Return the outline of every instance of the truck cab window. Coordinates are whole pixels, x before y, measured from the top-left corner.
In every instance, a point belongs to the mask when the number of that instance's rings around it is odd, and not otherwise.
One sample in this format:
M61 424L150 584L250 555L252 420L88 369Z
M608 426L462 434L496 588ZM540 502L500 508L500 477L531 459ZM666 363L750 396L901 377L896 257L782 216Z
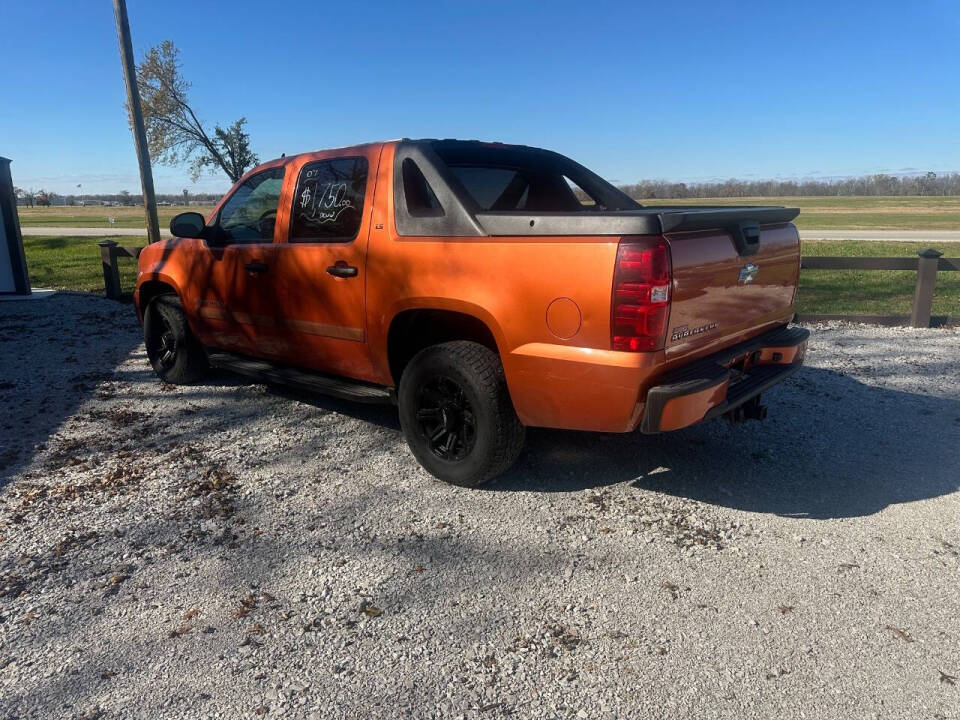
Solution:
M368 174L367 159L360 156L308 163L301 170L293 200L290 242L352 242L358 234L363 216L364 200Z
M276 167L257 174L249 178L237 188L224 205L219 216L219 225L229 243L256 243L273 241L278 204L284 176L284 167Z

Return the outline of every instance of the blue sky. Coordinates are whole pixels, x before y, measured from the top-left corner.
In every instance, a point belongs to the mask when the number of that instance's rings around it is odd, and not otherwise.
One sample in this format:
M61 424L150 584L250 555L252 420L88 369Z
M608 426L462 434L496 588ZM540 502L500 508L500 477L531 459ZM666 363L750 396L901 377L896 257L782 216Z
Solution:
M893 172L960 170L960 4L953 2L674 2L670 3L376 2L199 2L127 0L137 58L150 46L171 38L180 49L184 72L193 85L191 100L203 121L227 123L244 114L260 158L395 137L460 137L546 146L569 155L617 183L649 178L692 181L728 178L813 177ZM0 16L0 155L11 157L16 184L66 193L82 182L86 192L139 191L136 161L124 111L124 91L111 2L4 3ZM184 169L155 166L157 191L226 190L224 175L208 175L194 185Z

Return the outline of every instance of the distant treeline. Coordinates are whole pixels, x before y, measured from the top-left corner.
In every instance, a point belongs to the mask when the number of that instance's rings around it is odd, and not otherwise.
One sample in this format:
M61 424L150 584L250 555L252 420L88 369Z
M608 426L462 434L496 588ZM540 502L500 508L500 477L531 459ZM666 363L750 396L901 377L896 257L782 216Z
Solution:
M752 181L732 179L713 183L681 183L664 181L646 180L634 184L620 185L620 189L636 199L649 199L778 196L937 196L960 195L960 173L938 174L930 172L916 176L898 176L883 174L825 181L813 180L794 181L786 180L770 180Z

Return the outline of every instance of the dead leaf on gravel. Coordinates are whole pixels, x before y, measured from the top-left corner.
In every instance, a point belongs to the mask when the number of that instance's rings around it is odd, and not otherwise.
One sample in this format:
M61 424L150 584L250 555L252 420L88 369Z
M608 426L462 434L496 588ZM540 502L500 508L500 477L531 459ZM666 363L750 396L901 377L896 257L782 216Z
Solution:
M669 592L673 598L673 599L677 599L679 595L679 587L675 584L668 581L664 581L660 583L660 588Z
M908 643L914 642L914 640L908 633L903 630L890 625L886 625L885 629L890 631L898 637Z
M221 466L213 466L205 469L202 474L200 479L195 481L190 489L193 495L197 496L213 492L225 490L237 482L237 478L227 470Z
M360 606L360 612L372 618L380 617L383 613L383 610L372 604L366 601L363 601Z
M186 634L190 632L191 626L185 625L169 632L168 637L172 638L176 638L181 637Z
M792 613L794 606L788 605L779 605L777 608L780 612L782 614Z
M182 616L183 620L188 621L198 616L201 610L194 608L185 612Z
M958 678L947 674L942 671L938 671L940 675L939 682L954 686Z
M129 579L130 575L121 573L111 576L108 580L108 585L117 585Z
M239 619L247 615L250 611L248 607L242 605L232 612L232 616L237 619Z

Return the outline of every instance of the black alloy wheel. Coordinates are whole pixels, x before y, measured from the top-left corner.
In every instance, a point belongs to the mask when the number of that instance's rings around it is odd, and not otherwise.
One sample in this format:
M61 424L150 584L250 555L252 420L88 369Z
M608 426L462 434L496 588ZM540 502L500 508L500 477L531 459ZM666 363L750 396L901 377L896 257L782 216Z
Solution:
M463 388L449 377L437 376L420 387L417 397L417 406L416 415L419 429L430 451L440 459L448 461L458 461L470 454L476 444L476 420L473 408L467 399Z
M512 405L501 361L494 349L469 341L451 341L427 347L416 354L402 371L398 391L399 416L404 435L414 456L428 472L447 483L468 487L474 487L502 474L516 461L524 443L524 429Z

